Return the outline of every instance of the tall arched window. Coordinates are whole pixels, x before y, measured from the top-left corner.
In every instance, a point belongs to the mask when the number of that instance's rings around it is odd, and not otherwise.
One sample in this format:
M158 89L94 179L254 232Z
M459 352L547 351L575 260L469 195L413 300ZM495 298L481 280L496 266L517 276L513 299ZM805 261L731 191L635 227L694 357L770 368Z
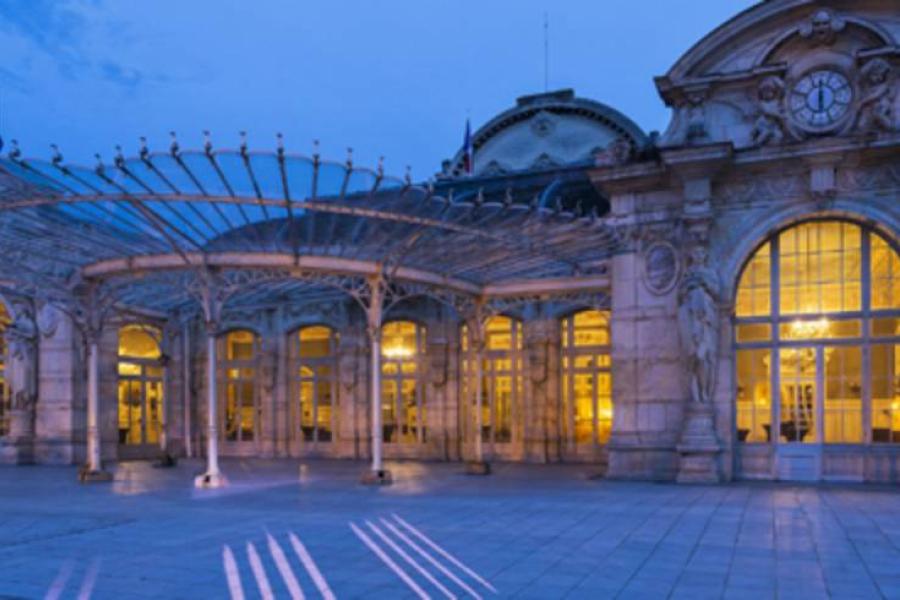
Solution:
M513 419L521 404L523 393L522 325L520 321L504 316L496 316L489 319L485 327L485 344L482 371L482 396L480 403L476 397L475 366L475 348L467 325L462 326L461 347L465 357L462 362L463 374L463 385L462 396L465 400L467 428L474 427L473 409L480 404L482 415L482 440L494 444L510 443L513 438Z
M4 304L0 301L0 437L7 435L9 431L9 416L11 396L7 380L7 371L6 369L8 354L5 332L10 322L10 317Z
M218 355L222 357L219 363L221 384L220 389L224 396L224 409L222 413L222 435L224 440L230 442L253 442L256 437L257 418L259 411L256 380L258 349L258 337L250 330L235 330L224 335L219 341Z
M568 441L579 446L591 446L608 442L612 426L612 408L609 311L585 310L564 319L561 324L563 353L561 387L564 409L561 421L561 427Z
M292 373L294 396L299 413L299 430L302 441L311 443L332 442L336 428L337 368L337 354L338 334L330 328L323 326L308 326L300 329L292 339L293 366Z
M118 436L119 444L130 446L158 444L163 420L163 369L159 344L161 333L157 328L144 325L127 325L120 328L118 334Z
M813 221L786 229L762 245L744 268L737 293L735 323L737 381L736 416L738 441L749 443L771 443L801 445L852 443L900 443L900 276L900 261L894 248L876 232L852 223L837 221Z
M426 439L425 404L425 387L422 378L424 367L426 332L425 328L415 323L407 321L396 321L384 324L382 328L381 359L382 374L381 387L383 438L385 443L423 443Z

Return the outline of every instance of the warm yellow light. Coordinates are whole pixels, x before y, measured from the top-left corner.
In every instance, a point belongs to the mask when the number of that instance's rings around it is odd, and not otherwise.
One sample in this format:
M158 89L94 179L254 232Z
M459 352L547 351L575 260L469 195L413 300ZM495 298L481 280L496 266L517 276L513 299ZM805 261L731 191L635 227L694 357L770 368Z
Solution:
M891 407L892 411L900 411L900 401L896 401L892 402Z
M385 358L392 359L406 359L411 357L415 354L412 348L400 345L396 345L394 346L387 346L382 349L382 354Z
M830 321L826 318L822 318L817 320L796 320L791 323L791 333L793 338L812 338L825 337L830 327Z

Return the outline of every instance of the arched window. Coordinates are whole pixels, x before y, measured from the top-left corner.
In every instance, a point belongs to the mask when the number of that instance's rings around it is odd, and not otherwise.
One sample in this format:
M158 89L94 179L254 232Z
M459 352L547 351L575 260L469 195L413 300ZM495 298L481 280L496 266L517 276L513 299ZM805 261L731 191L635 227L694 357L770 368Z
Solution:
M410 321L397 321L384 324L382 328L381 359L382 376L381 385L383 440L387 443L424 443L426 438L425 405L425 387L422 378L424 367L426 331L424 327Z
M308 326L300 329L293 338L292 352L293 364L292 374L294 394L299 411L299 431L301 439L306 443L332 442L336 428L337 368L337 353L338 335L333 329L323 326Z
M584 310L562 320L562 372L561 385L564 411L561 426L567 440L572 444L589 446L608 443L612 425L612 407L609 311Z
M222 435L224 440L230 442L253 442L256 437L257 417L259 410L256 380L258 349L258 337L250 330L235 330L224 335L219 341L220 346L217 353L221 358L219 362L221 384L220 389L224 396L224 410L221 417L223 426Z
M11 396L7 380L7 370L6 368L8 356L5 332L10 322L10 317L4 304L0 301L0 437L7 435L9 432L9 416Z
M157 328L144 325L127 325L120 328L118 334L118 436L119 444L130 446L159 444L163 419L163 369L159 344L161 333Z
M489 319L485 327L485 344L482 371L482 397L480 403L476 400L475 361L475 348L467 325L462 326L461 348L464 353L462 391L466 409L466 426L470 429L474 426L473 409L480 404L482 412L482 441L497 444L510 443L513 438L513 412L519 410L523 393L522 325L520 321L504 316L496 316Z
M738 441L748 443L811 444L900 443L900 291L900 260L894 248L876 232L847 221L814 221L788 228L763 244L746 265L737 290L735 324L737 385L736 420Z

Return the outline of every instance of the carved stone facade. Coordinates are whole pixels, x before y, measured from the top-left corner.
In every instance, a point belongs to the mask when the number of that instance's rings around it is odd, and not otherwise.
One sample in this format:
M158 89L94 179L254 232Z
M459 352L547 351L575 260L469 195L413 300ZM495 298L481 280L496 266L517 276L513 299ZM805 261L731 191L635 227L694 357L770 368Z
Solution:
M463 152L446 162L435 184L439 192L476 207L512 205L515 196L528 195L531 209L570 213L609 224L611 255L580 266L577 275L608 276L608 288L499 296L492 302L390 288L384 322L405 321L424 334L406 375L388 372L404 400L383 409L386 459L473 460L482 440L486 459L537 462L587 461L614 478L715 482L738 478L900 481L900 268L890 257L900 249L900 18L892 0L769 0L741 13L695 45L656 84L673 117L665 133L646 135L620 112L567 90L525 97L474 133L473 173L465 174ZM340 300L283 301L207 314L157 314L143 319L161 332L165 372L161 443L134 451L121 444L116 331L127 319L109 320L100 337L100 427L103 459L155 458L161 449L175 455L202 455L207 432L207 324L224 340L230 331L252 331L253 357L239 368L251 371L247 409L228 409L228 367L220 367L220 412L253 424L243 441L230 441L223 421L221 454L228 456L367 458L372 455L372 366L371 295L349 285L336 273L317 282L346 293ZM86 459L88 346L76 319L39 298L7 298L12 323L6 331L10 430L0 442L0 459L11 462L72 463ZM851 262L838 273L825 267L806 283L785 283L794 268L787 240L797 232L820 236L829 227L843 235L841 250L824 250ZM310 375L298 351L298 330L326 326L335 338L325 368ZM209 287L226 299L231 289L286 277L281 267L236 272ZM791 305L780 296L803 286L821 291L814 307ZM858 362L840 397L834 391L839 354ZM842 337L789 337L836 323L860 328ZM23 199L36 192L23 183L0 181L0 199ZM768 308L742 309L744 283ZM512 324L491 342L490 317L506 317ZM875 300L874 285L893 285L895 268L897 295ZM401 364L407 348L389 348L381 352ZM603 421L607 385L611 386L611 423ZM594 310L592 325L579 325L574 315ZM301 395L328 409L311 415ZM831 295L850 298L835 308ZM485 369L476 386L475 364ZM755 359L753 374L741 365ZM485 325L484 339L471 332Z

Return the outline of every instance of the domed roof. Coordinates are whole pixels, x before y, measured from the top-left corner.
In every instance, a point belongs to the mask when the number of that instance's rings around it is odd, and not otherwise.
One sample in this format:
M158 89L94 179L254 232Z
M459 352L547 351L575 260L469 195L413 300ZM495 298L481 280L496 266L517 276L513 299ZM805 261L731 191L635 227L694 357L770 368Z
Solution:
M514 107L496 116L474 133L472 140L474 155L474 176L489 176L533 170L537 171L590 163L595 154L606 149L615 139L626 138L636 149L646 144L646 135L634 122L618 111L602 103L576 97L573 90L566 89L552 92L520 97ZM443 172L444 177L456 177L464 174L464 154L461 148L452 160L445 162Z

